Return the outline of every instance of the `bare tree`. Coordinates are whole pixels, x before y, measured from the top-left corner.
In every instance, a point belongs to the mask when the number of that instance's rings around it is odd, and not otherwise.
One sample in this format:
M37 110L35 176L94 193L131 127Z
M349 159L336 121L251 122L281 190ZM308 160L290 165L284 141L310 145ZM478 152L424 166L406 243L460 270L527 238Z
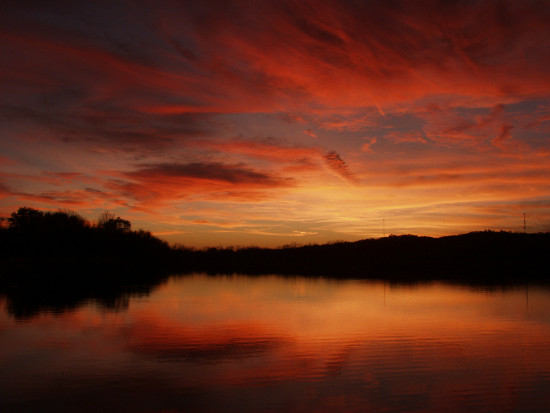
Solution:
M114 231L127 232L131 230L131 222L127 220L117 217L112 213L105 211L99 216L98 221L98 227L107 230Z

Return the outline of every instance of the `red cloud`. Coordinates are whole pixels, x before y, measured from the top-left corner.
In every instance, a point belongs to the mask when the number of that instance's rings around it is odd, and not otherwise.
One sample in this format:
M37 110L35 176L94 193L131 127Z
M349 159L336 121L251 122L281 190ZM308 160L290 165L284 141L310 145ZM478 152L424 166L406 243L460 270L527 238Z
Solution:
M550 85L546 71L550 59L546 47L536 39L549 37L550 31L547 24L548 8L519 6L514 2L489 1L465 6L441 3L428 8L404 2L367 4L345 2L319 1L314 9L300 3L278 2L277 7L263 4L255 8L255 20L250 20L246 12L232 20L225 19L212 8L203 22L207 25L220 27L220 31L202 31L202 45L215 60L229 64L217 68L217 76L231 77L245 89L261 77L263 89L270 92L279 91L279 98L290 92L312 97L326 106L382 105L421 97L428 94L452 93L494 97L547 92ZM243 66L232 71L228 69L236 55ZM252 76L244 83L241 75L245 73ZM277 27L277 31L265 30L265 27ZM528 57L522 51L527 49L531 52Z
M521 146L520 142L512 141L511 131L514 127L514 123L517 122L516 115L505 110L504 106L499 104L490 109L482 108L470 109L470 111L483 112L485 114L460 114L454 109L448 107L444 110L437 108L418 114L427 121L424 130L425 135L432 141L441 145L467 148L486 151L497 147L502 150L515 150ZM393 140L401 139L392 132L388 137Z

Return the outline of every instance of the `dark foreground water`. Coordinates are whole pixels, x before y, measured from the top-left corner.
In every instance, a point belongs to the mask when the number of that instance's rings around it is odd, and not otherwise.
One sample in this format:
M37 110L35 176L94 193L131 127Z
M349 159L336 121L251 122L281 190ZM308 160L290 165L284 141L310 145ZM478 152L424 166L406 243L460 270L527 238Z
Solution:
M502 290L431 283L409 286L377 282L298 278L195 275L171 278L148 294L113 303L107 308L93 299L65 312L55 308L21 317L7 298L0 300L0 411L73 412L100 412L121 411L146 412L320 412L391 411L543 411L550 408L550 290L533 286Z

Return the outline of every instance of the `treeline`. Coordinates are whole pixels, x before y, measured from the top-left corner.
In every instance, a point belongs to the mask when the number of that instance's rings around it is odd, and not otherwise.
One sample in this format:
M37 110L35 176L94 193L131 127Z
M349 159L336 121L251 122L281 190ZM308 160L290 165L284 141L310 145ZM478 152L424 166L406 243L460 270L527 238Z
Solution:
M0 271L0 285L13 285L69 282L75 285L128 284L154 281L167 274L200 271L211 273L279 274L386 279L400 281L413 281L433 279L473 282L520 282L531 280L547 282L549 278L550 233L529 234L487 231L437 238L408 235L358 241L279 248L212 248L197 250L178 246L174 247L142 230L132 230L131 222L107 213L103 214L96 223L91 223L76 213L69 211L44 212L29 208L21 208L10 216L0 232L0 257L2 264Z
M176 259L175 251L165 242L142 230L132 230L130 222L109 213L102 214L96 223L92 223L73 211L46 212L24 207L11 214L0 233L0 257L2 264L0 271L0 284L44 284L61 281L85 285L92 283L117 282L136 282L163 271L170 271Z

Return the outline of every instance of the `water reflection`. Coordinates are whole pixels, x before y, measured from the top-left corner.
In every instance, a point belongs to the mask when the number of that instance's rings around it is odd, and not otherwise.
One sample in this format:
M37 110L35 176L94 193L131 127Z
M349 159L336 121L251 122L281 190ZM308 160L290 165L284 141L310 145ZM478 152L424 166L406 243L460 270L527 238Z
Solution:
M442 284L400 285L377 282L281 277L211 276L199 275L170 278L148 294L127 294L125 304L116 311L96 300L88 300L64 313L45 307L31 317L17 318L14 304L4 300L0 321L0 406L3 411L17 410L64 411L292 411L381 411L543 410L550 401L550 303L550 291L543 287L488 289Z
M88 303L98 305L110 311L123 311L127 309L131 298L136 297L147 296L160 285L167 280L168 276L159 276L147 284L135 284L129 285L109 284L89 285L77 283L65 285L41 285L34 287L10 287L0 294L0 299L5 300L6 311L15 318L21 320L28 319L44 313L59 314L76 309Z

